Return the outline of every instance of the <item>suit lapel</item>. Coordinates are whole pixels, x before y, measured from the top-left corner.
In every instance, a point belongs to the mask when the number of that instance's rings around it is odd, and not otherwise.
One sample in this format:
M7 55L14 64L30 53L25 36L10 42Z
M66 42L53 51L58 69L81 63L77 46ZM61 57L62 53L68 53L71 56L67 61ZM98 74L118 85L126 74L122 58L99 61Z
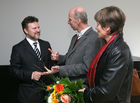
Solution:
M24 46L27 51L29 51L30 54L37 58L37 56L34 51L30 44L29 43L25 38L24 41Z
M84 36L83 37L82 36L74 47L73 48L74 43L72 46L72 49L69 51L68 56L70 56L77 48L81 46L82 42L85 42L83 41L87 38ZM75 39L75 41L76 41L76 40Z
M77 48L81 46L82 42L84 42L86 40L88 33L88 32L92 30L92 28L89 28L79 40L75 46L74 45L74 49L73 46L77 38L76 35L72 42L70 48L69 52L67 56L69 57Z
M89 28L79 40L73 49L75 49L80 46L82 42L85 42L83 41L87 38L88 32L92 30L92 28Z
M43 58L45 51L44 53L44 48L42 43L39 39L38 41L40 46L41 54L41 58Z
M80 38L77 43L74 47L73 50L74 50L81 45L81 44L86 38L86 36L84 36Z
M72 51L73 49L74 44L77 38L77 35L75 35L72 40L69 51Z

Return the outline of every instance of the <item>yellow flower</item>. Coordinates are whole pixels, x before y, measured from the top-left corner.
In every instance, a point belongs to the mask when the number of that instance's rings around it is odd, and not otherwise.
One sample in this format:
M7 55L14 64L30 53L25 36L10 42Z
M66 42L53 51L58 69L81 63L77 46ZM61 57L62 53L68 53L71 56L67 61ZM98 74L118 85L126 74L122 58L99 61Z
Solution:
M54 91L56 86L57 85L53 85Z

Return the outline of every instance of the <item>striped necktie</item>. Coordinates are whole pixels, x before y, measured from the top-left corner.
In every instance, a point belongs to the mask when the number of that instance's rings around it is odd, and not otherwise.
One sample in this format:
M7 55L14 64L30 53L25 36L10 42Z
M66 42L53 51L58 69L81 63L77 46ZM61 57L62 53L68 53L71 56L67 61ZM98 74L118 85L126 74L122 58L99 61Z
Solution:
M34 47L34 50L39 60L41 60L41 54L38 48L37 47L37 42L35 42L33 43Z

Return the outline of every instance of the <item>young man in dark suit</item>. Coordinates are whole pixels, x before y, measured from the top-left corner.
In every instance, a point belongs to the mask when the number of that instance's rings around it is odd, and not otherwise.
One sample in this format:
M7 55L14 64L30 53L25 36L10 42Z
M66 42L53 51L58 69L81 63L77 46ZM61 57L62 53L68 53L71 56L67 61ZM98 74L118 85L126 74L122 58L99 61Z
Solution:
M22 41L14 46L13 47L10 61L11 65L10 71L17 79L18 77L19 82L18 101L20 103L44 103L43 99L44 101L43 91L41 91L42 86L42 82L44 82L47 84L49 84L53 82L53 80L46 75L44 75L45 70L44 67L51 68L51 67L53 64L53 62L51 60L51 54L49 50L48 52L48 48L51 48L49 42L39 39L40 35L40 28L38 22L38 18L37 18L33 16L29 16L25 18L24 19L21 24L22 24L22 28L26 36L26 38Z

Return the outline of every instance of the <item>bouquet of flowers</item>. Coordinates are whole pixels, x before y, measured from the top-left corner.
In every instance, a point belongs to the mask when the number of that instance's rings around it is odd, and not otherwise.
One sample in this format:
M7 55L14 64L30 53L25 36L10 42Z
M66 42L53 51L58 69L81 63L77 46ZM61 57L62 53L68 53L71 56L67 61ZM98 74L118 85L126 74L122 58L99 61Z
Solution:
M82 103L83 101L83 93L77 91L80 89L84 88L84 85L83 85L81 80L75 81L74 82L70 81L68 77L64 78L56 78L56 84L49 85L45 87L46 92L47 90L47 95L45 97L46 103Z

